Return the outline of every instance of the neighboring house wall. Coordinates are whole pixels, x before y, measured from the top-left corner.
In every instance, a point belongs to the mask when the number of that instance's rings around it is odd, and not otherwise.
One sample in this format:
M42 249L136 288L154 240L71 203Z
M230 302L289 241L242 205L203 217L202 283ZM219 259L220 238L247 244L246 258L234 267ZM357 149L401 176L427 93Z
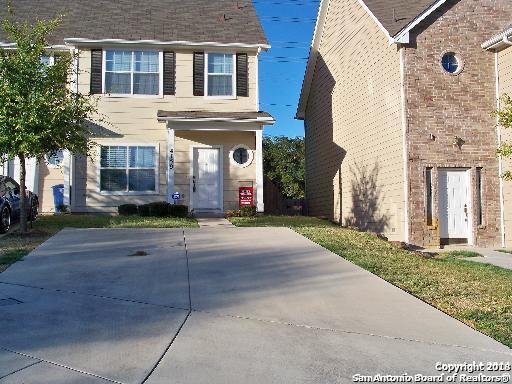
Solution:
M157 121L157 110L176 111L198 111L230 112L257 111L257 59L255 53L248 53L249 97L239 97L232 99L210 98L199 96L193 96L193 53L199 49L176 50L176 94L172 96L138 97L112 97L105 95L98 95L98 111L106 120L101 129L102 133L95 136L92 140L101 145L118 145L127 144L156 146L159 154L159 166L158 170L159 184L157 193L149 195L141 195L136 193L124 195L113 195L99 192L98 185L99 157L96 152L90 159L78 158L75 162L75 190L72 194L74 211L115 211L118 205L128 202L138 204L154 201L167 201L167 124ZM79 69L80 70L78 91L82 93L90 93L91 50L80 50ZM220 142L214 143L228 146L237 140L239 133L226 131L218 134ZM225 198L233 199L231 181L225 180L227 191ZM243 177L254 179L256 172L251 168L253 172ZM254 147L254 133L251 134L250 147ZM188 188L184 193L188 202ZM229 177L230 173L225 173L224 178ZM203 132L198 135L208 137ZM227 154L223 159L227 163Z
M409 202L411 234L410 243L422 245L439 245L439 226L426 227L426 202L425 169L433 166L434 184L434 215L438 214L437 176L439 167L457 167L471 169L471 189L472 201L476 203L476 168L481 166L483 174L483 194L484 224L480 226L473 220L473 235L478 246L495 246L500 244L500 203L498 165L496 154L497 138L495 130L495 121L489 114L496 108L495 73L494 57L480 47L489 30L498 30L512 20L512 8L509 0L450 0L411 32L411 43L406 50L407 101L410 193ZM454 52L464 60L464 69L459 75L451 75L444 72L440 65L442 54L448 51ZM460 150L452 144L456 135L466 141ZM476 204L473 204L472 216L476 218ZM431 140L428 134L433 134L437 139Z
M309 215L325 216L336 221L363 229L383 233L391 240L404 240L404 186L402 141L400 55L395 45L391 45L383 32L356 0L331 0L328 11L305 117L306 155L306 192Z
M229 152L237 145L244 145L254 152L255 148L255 133L235 131L229 132L215 131L211 132L201 131L176 131L175 142L175 190L181 193L183 197L182 203L190 206L190 178L192 162L191 151L192 147L197 147L222 146L222 155L223 177L224 181L223 190L224 210L234 210L239 208L238 193L239 187L246 186L256 187L256 163L254 155L251 164L244 168L236 167L230 160Z
M506 48L498 53L499 83L499 92L500 96L507 94L512 96L512 48ZM505 235L506 247L512 247L512 181L503 181L504 189ZM512 129L502 129L502 140L509 143L512 143ZM504 159L503 164L503 171L512 171L512 159Z

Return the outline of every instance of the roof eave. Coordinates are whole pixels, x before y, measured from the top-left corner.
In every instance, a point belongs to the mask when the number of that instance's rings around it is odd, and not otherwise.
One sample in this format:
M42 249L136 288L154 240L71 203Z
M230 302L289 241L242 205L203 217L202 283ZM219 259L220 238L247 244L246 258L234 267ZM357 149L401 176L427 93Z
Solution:
M303 120L305 116L305 111L310 90L312 80L314 73L314 69L316 66L316 62L318 54L318 50L320 43L327 11L329 0L321 0L320 3L315 27L314 31L309 55L299 100L298 108L296 114L296 119Z
M267 50L272 47L266 43L234 43L212 42L202 42L178 40L174 41L146 40L107 39L70 38L65 38L64 41L66 45L77 46L81 46L100 45L104 46L115 45L135 45L148 46L171 47L191 47L214 48L236 48L262 50Z
M481 47L486 50L498 50L503 47L512 45L512 41L510 39L512 36L512 28L510 28L494 36L493 37L482 44Z
M259 123L263 125L272 125L275 123L275 119L271 117L250 118L246 119L234 118L226 118L216 117L200 118L202 117L193 118L176 116L170 117L163 116L159 116L157 121L164 122L170 121L173 122L215 122L238 123Z
M402 44L409 44L409 39L410 31L428 17L441 6L447 1L445 0L437 0L424 11L415 18L401 30L392 37L393 43Z

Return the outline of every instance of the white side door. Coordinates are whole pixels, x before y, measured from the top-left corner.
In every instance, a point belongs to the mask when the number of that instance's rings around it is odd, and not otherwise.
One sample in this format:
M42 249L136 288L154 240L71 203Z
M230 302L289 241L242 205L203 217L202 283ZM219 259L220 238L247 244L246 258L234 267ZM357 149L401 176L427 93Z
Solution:
M193 165L192 188L193 208L196 210L214 210L221 209L221 194L220 190L221 186L220 173L220 149L216 148L193 148Z
M464 170L439 170L439 196L440 230L441 238L469 239L470 235L470 197L469 178L468 171Z

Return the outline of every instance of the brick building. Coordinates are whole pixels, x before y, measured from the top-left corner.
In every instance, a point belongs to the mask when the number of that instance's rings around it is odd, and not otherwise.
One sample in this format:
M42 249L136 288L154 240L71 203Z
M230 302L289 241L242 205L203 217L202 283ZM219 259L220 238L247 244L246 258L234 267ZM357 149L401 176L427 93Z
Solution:
M507 0L322 0L297 115L305 124L306 150L306 195L311 215L327 217L342 224L382 233L390 239L423 246L463 243L485 246L512 246L512 187L500 177L506 164L495 153L503 134L490 113L498 107L497 100L512 82L512 54L504 54L506 31L492 37L512 22L512 3ZM501 37L502 44L494 42Z

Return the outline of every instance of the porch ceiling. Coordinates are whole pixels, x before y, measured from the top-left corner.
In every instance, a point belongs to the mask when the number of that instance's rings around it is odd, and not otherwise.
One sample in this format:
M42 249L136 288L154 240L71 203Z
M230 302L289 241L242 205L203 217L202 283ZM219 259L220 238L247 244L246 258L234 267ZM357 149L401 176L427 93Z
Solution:
M159 121L171 121L188 122L209 121L226 122L247 123L260 123L266 125L274 124L275 120L269 113L260 111L261 112L220 112L198 111L167 111L159 110L157 115Z

